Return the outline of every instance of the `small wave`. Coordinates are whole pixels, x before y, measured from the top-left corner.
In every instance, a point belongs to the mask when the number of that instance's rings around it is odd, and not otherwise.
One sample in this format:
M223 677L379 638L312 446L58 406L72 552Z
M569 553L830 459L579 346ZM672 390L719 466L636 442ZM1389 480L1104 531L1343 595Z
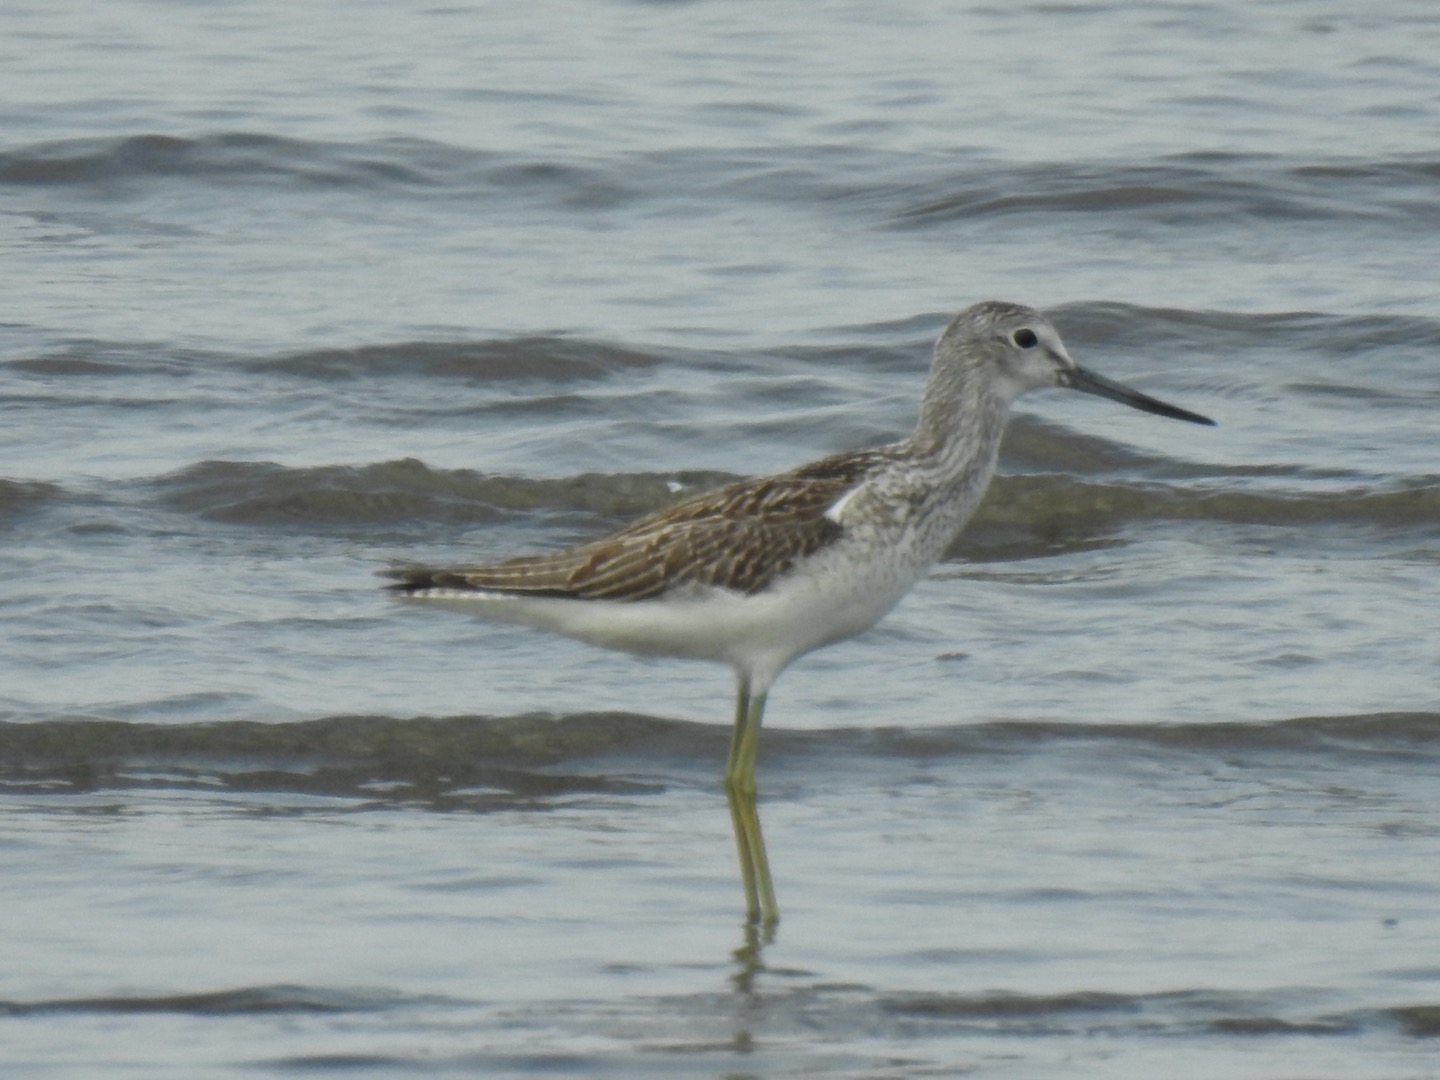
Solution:
M341 716L301 722L133 723L93 717L0 725L0 789L11 791L87 791L170 788L234 792L275 792L356 799L364 803L419 804L439 809L495 810L576 794L649 792L654 786L598 776L556 774L547 767L607 753L652 740L664 745L699 728L626 713L595 713L558 718L537 714L502 717L397 718L376 716Z
M1080 989L1042 994L1000 990L974 993L886 992L854 985L803 988L767 999L767 1018L772 1032L789 1029L808 1034L864 1031L874 1036L910 1039L979 1034L1016 1036L1186 1038L1214 1036L1248 1037L1343 1036L1396 1031L1418 1038L1434 1036L1439 1009L1427 1000L1377 1009L1347 1007L1332 990L1301 987L1250 989L1199 988L1133 992ZM663 1001L665 1015L688 1017L707 1014L712 1003L678 998Z
M982 544L987 531L1023 530L1035 538L1051 537L1058 543L1068 538L1111 534L1132 523L1148 521L1209 521L1233 524L1283 526L1324 524L1432 530L1440 521L1440 478L1428 478L1388 492L1362 488L1336 492L1238 491L1119 480L1100 481L1059 474L1005 476L995 480L992 490L958 545L963 551L967 544Z
M156 133L140 133L108 138L77 138L17 147L0 153L0 184L43 186L137 187L158 179L228 185L266 186L294 190L350 190L396 196L473 198L485 195L539 200L577 210L607 209L635 199L637 191L614 170L595 164L531 158L415 138L385 138L355 142L308 140L255 132L219 132L195 137ZM642 169L631 170L636 181L646 175Z
M544 382L594 381L627 371L648 368L675 357L672 349L663 356L654 351L556 335L538 335L525 337L467 341L416 340L343 348L324 348L265 356L246 356L178 348L160 343L82 340L35 356L21 357L0 362L9 370L47 377L111 379L124 376L157 375L184 378L226 370L322 381L339 381L371 377L432 378L486 383L528 380Z
M1302 717L1270 721L1216 723L1088 724L1028 722L1001 722L983 726L983 734L998 739L997 746L1056 741L1109 741L1150 745L1162 748L1209 751L1282 749L1303 752L1357 751L1396 752L1440 749L1440 712L1383 712L1376 713Z
M1362 484L1352 477L1322 477L1328 490L1315 490L1317 478L1302 469L1265 468L1265 489L1240 489L1251 471L1239 467L1233 479L1223 469L1207 483L1154 479L1176 469L1098 440L1055 439L1039 428L1019 434L1016 453L1032 471L998 475L972 521L946 554L951 559L987 561L1031 557L1123 541L1126 531L1140 523L1197 522L1284 528L1321 525L1412 535L1432 533L1440 522L1440 477L1421 477L1387 488ZM491 474L469 469L442 469L409 458L361 465L288 466L272 462L207 460L161 476L113 488L110 496L221 524L334 532L370 528L411 534L437 525L456 528L522 520L537 531L560 526L571 540L594 536L683 498L739 479L733 474L709 470L627 473L586 473L554 478ZM47 482L0 479L0 525L19 523L36 510L71 503L88 507L94 496ZM1044 471L1057 453L1063 457L1065 472ZM1297 487L1280 487L1288 477Z
M1287 991L1248 993L1207 990L1185 990L1145 994L1084 991L1049 995L995 993L976 995L914 995L881 999L880 1006L885 1014L926 1028L1004 1031L1034 1035L1114 1034L1128 1028L1148 1034L1281 1036L1354 1034L1403 1021L1404 1008L1386 1011L1314 1012L1313 994Z
M416 138L385 138L357 141L308 140L258 132L220 132L191 137L155 132L18 145L0 153L0 185L136 187L157 179L308 190L350 190L396 197L524 200L581 212L678 202L792 204L814 209L837 207L852 224L858 214L891 228L925 228L957 221L1027 214L1136 214L1169 222L1256 220L1416 219L1428 212L1439 162L1425 158L1381 160L1300 160L1259 155L1191 154L1144 161L1073 161L1008 164L987 159L937 160L932 154L876 154L863 147L812 145L619 151L602 160L520 155Z
M471 340L412 340L246 356L145 341L76 340L41 354L0 361L6 369L46 376L107 378L133 374L189 376L224 369L324 381L377 377L428 378L482 382L531 380L581 383L673 363L687 369L710 369L733 376L738 370L773 379L778 370L797 375L865 368L918 377L935 337L950 315L937 311L902 320L830 328L831 344L778 347L762 354L626 344L555 334ZM1392 364L1397 354L1431 357L1440 347L1440 319L1396 314L1342 315L1309 311L1255 313L1146 307L1115 302L1091 301L1061 305L1050 312L1074 349L1088 355L1120 348L1142 355L1168 354L1195 355L1264 351L1267 342L1281 342L1287 351L1347 360L1385 350ZM1360 380L1346 392L1360 392L1374 380Z
M592 515L607 521L625 520L669 503L682 493L705 489L733 478L724 473L696 472L620 474L585 474L553 480L489 475L471 470L438 470L412 458L361 466L322 466L296 469L272 463L213 461L201 463L151 482L166 507L233 524L365 525L428 522L467 524L497 520L505 515L540 511Z
M1075 992L1055 995L1029 995L1013 993L994 993L978 995L948 995L920 994L882 999L882 1008L893 1015L936 1020L970 1018L1012 1018L1061 1016L1082 1013L1139 1012L1145 1000L1132 995L1098 992Z
M1279 1037L1355 1035L1389 1029L1419 1040L1440 1034L1440 1006L1424 1001L1373 1009L1326 1009L1327 994L1308 990L1240 991L1201 989L1137 993L1081 990L1048 994L999 991L975 994L876 994L865 987L807 988L771 997L766 1006L771 1028L794 1026L811 1034L841 1029L930 1035L985 1032L1031 1036L1136 1035ZM16 1018L68 1015L136 1016L162 1014L217 1018L263 1015L347 1015L468 1006L470 1002L440 995L413 995L387 989L326 987L280 984L183 994L129 995L0 1001L0 1015ZM638 1002L635 1008L690 1022L713 1013L718 1002L708 996ZM360 1054L299 1058L306 1066L373 1064L377 1059Z
M495 520L503 509L462 471L442 473L409 459L366 466L325 466L296 469L269 462L205 461L152 482L164 506L228 524L279 525L370 525L419 519L462 524Z
M1440 1037L1440 1004L1425 1004L1392 1007L1383 1011L1382 1015L1398 1025L1404 1033L1413 1037L1430 1038Z
M1053 312L1068 341L1080 348L1125 346L1140 351L1184 350L1197 353L1255 349L1259 341L1282 341L1288 350L1321 356L1350 357L1381 349L1411 348L1430 353L1440 348L1440 319L1398 314L1344 315L1306 311L1255 313L1145 307L1113 302L1090 302L1060 306Z
M1231 221L1239 214L1261 220L1324 220L1415 216L1417 194L1433 189L1437 163L1425 160L1339 163L1303 163L1263 157L1180 155L1154 163L1047 163L996 168L968 167L913 187L904 205L893 210L892 223L898 227L921 227L949 221L1033 213L1133 213L1170 222L1221 219Z
M343 716L292 722L138 723L92 717L0 723L0 788L11 791L89 791L140 788L191 788L208 791L305 793L380 802L488 809L579 794L646 792L655 788L580 767L601 757L641 763L645 771L692 772L696 761L720 763L730 734L724 725L664 719L624 711L555 715L419 717ZM1078 743L1100 742L1186 754L1287 753L1389 755L1440 754L1440 713L1378 713L1253 722L1124 725L1010 721L920 729L772 730L766 734L766 757L777 771L802 761L808 775L842 759L911 761L968 760L978 754L1034 753Z
M53 185L110 183L156 177L190 177L231 182L264 181L292 184L298 181L327 188L388 186L432 188L472 172L488 155L416 139L394 139L357 143L334 143L254 133L234 132L191 137L147 133L105 138L80 138L13 148L0 154L0 184Z
M203 1016L240 1016L262 1014L348 1013L385 1011L416 1004L431 1005L444 1002L443 998L407 996L384 990L346 990L290 985L275 985L243 988L203 993L147 996L139 995L50 999L30 1001L0 1001L0 1015L25 1016L81 1013L118 1015L168 1013Z
M13 523L23 516L43 506L65 499L65 492L60 486L47 482L16 480L0 478L0 527Z
M140 375L163 375L184 377L229 363L232 358L219 352L188 349L158 342L131 342L88 339L75 339L38 355L17 357L3 362L3 366L9 370L47 377L83 379L92 378L104 379Z
M293 468L273 463L207 461L149 482L167 508L230 524L290 525L325 528L371 525L478 524L527 513L593 519L596 531L666 506L677 499L737 479L731 474L707 471L664 473L582 474L560 478L499 476L466 469L441 471L412 458L367 465ZM1395 490L1354 489L1331 492L1239 491L1120 478L1093 479L1068 473L1029 473L997 476L979 512L951 550L951 557L984 557L995 548L1054 550L1113 536L1135 522L1200 521L1273 526L1312 524L1429 529L1440 521L1440 479L1424 479Z
M632 348L554 336L538 336L496 341L416 341L342 349L311 350L252 362L246 365L253 370L320 379L386 375L441 377L477 381L532 379L552 381L596 379L624 370L650 367L660 362L660 356Z

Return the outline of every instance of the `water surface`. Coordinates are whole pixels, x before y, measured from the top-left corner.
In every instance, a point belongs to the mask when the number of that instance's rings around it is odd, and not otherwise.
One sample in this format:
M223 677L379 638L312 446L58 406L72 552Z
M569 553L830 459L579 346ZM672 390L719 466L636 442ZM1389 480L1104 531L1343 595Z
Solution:
M1440 494L1434 455L1440 340L1434 276L1440 163L1422 135L1436 127L1440 16L1418 0L1365 11L1317 0L1241 5L745 5L572 2L557 6L198 5L136 1L104 8L10 7L0 17L9 50L0 179L5 314L0 322L0 599L8 634L0 664L1 1042L10 1068L40 1077L375 1075L1428 1077L1440 1018L1435 580ZM1202 430L1056 391L1020 403L988 501L946 558L880 628L795 664L772 694L760 767L761 809L784 917L772 943L746 936L720 779L732 686L723 669L615 656L542 635L389 604L372 573L393 560L484 559L588 538L690 491L908 432L934 338L955 310L989 296L1044 306L1082 363L1220 421Z

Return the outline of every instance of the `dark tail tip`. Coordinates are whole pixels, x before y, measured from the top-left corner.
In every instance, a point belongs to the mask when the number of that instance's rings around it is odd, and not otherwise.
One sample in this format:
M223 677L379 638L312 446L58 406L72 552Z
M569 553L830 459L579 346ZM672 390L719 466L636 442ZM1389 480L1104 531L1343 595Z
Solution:
M421 566L407 565L397 565L377 571L378 576L394 579L394 583L384 586L386 591L406 595L436 588L467 588L467 584L461 576L445 570Z

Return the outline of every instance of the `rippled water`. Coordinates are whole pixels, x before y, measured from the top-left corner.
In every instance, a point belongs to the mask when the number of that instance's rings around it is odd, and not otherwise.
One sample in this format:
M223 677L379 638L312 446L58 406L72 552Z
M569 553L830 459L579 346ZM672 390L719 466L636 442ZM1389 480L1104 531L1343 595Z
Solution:
M1439 158L1422 133L1436 129L1440 14L1418 0L1362 10L1317 0L1242 5L650 4L575 2L526 8L147 3L5 8L0 260L0 603L8 633L0 662L1 1058L27 1076L367 1075L1428 1077L1440 1024L1436 657ZM760 767L761 809L784 917L771 943L746 935L720 776L732 688L723 669L611 655L545 636L387 604L372 573L396 559L482 558L581 540L699 488L906 433L935 336L955 309L988 296L1045 306L1080 362L1220 421L1200 430L1055 391L1023 399L986 505L946 559L876 631L798 662L772 694Z

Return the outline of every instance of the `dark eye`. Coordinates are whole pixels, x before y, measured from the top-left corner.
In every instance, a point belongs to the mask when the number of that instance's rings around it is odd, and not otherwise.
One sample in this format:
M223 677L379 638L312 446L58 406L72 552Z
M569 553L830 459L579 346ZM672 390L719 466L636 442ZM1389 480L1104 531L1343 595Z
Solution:
M1030 328L1022 328L1015 331L1012 336L1012 339L1016 345L1023 349L1029 349L1034 347L1038 342L1037 336Z

